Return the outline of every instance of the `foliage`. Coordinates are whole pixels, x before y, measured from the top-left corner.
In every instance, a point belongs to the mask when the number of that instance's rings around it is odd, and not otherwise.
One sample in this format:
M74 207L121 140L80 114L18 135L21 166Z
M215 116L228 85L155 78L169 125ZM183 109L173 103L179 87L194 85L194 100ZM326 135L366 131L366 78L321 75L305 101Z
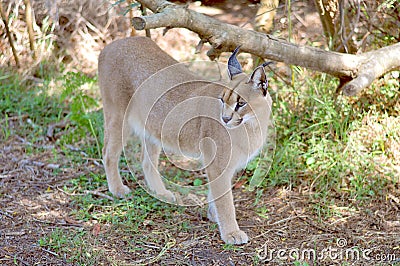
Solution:
M64 90L60 96L60 101L68 104L70 110L67 116L74 124L77 130L75 130L75 134L69 135L72 139L68 140L71 142L85 137L90 133L96 142L97 153L97 157L101 159L101 144L103 139L101 130L102 126L102 113L96 109L99 105L98 100L92 96L90 94L94 84L96 84L97 79L90 78L81 73L69 72L63 78L64 82L63 83ZM92 154L93 150L89 153Z
M386 167L376 160L376 149L385 159L385 165L399 165L399 161L393 157L393 150L398 147L384 148L380 146L392 135L397 140L400 136L399 127L388 130L384 141L378 132L373 132L366 138L360 137L360 131L363 125L359 122L376 115L380 112L397 112L398 104L391 109L375 109L379 106L390 106L390 102L397 101L398 94L396 85L398 81L389 77L384 77L388 81L379 88L382 96L376 98L373 102L362 104L366 99L362 96L357 99L351 99L338 96L334 97L337 81L324 75L318 75L313 78L306 78L306 85L294 84L295 89L278 84L279 92L274 94L274 116L278 139L274 161L270 172L264 182L264 186L271 186L282 185L294 188L301 185L318 198L326 199L335 195L358 199L366 199L372 196L385 196L387 185L399 183L398 176L392 171L385 171ZM302 80L303 71L299 68L296 72L297 80ZM369 144L369 139L382 140L379 142L373 142ZM365 152L365 147L370 147L372 153ZM273 79L270 84L280 82ZM373 87L365 93L374 91ZM252 170L250 164L247 170Z
M45 135L45 126L50 123L61 119L64 113L65 109L59 105L57 99L48 93L48 82L37 84L29 80L22 80L22 78L18 73L4 72L0 69L0 114L6 123L10 123L10 121L17 121L20 127L16 128L10 125L2 127L3 139L6 140L13 135L19 135L30 138L35 138Z

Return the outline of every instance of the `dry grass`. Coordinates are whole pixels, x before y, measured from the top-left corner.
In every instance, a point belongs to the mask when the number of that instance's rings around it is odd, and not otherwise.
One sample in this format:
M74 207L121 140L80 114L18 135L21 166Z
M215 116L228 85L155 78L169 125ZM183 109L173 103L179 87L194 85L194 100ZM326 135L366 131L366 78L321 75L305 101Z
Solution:
M107 1L86 0L76 1L72 4L68 1L33 1L33 8L36 20L34 27L36 46L38 57L36 61L33 60L31 51L29 50L28 35L24 18L24 9L23 0L3 1L4 10L10 15L9 26L14 38L18 55L21 59L24 70L28 70L44 61L57 65L63 64L67 71L74 69L86 73L93 75L96 73L97 65L97 58L100 51L105 45L113 40L125 37L129 35L129 19L121 15L124 11L126 7L122 6L116 6L113 8L111 2ZM3 44L0 62L2 65L13 64L12 54L7 45Z

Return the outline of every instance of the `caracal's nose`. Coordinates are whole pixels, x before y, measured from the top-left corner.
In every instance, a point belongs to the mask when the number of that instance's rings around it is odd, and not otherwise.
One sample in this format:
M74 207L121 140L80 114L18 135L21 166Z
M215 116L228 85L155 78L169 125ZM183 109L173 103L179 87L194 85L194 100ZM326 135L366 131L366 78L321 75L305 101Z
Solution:
M229 116L223 116L222 119L226 124L233 118Z

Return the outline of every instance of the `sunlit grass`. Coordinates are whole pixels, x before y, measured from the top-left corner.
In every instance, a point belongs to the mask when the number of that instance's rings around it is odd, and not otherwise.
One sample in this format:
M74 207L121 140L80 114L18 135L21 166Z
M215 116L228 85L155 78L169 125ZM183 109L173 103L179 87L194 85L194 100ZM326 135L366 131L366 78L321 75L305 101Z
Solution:
M263 185L269 187L278 185L293 188L300 186L314 197L328 201L335 197L359 200L365 200L374 197L384 197L388 190L389 184L395 184L399 182L395 167L399 168L400 162L396 158L395 154L398 149L400 133L399 127L394 125L397 118L381 112L375 108L372 102L368 102L368 110L360 108L360 102L366 101L361 96L357 99L336 95L337 81L325 75L312 74L315 77L304 76L302 70L297 70L296 75L299 81L293 88L281 83L273 78L270 83L278 83L277 90L271 92L274 99L273 111L277 133L277 141L275 157L272 167ZM393 104L393 98L397 97L398 90L390 81L380 89L381 101L376 102L377 106L383 106ZM321 212L329 212L329 203L317 207L326 209ZM365 121L370 121L370 126L366 125Z

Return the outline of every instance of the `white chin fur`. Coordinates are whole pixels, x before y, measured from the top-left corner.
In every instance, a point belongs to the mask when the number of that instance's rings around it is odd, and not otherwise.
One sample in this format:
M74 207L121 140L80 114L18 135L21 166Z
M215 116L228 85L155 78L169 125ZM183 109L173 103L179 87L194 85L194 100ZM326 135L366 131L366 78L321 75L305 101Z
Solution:
M243 118L242 124L247 122L253 119L254 118L256 117L253 115L245 115Z

